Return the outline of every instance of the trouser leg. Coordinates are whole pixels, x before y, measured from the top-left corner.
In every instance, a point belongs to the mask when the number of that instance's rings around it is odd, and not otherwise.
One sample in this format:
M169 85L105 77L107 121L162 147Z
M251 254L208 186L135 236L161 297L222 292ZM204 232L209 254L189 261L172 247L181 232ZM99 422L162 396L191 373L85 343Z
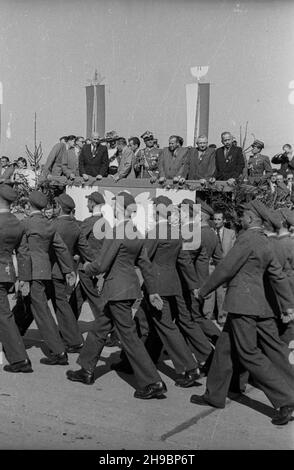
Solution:
M3 346L4 351L8 361L11 364L22 361L28 359L24 344L17 327L14 319L13 314L10 309L8 298L8 291L11 284L5 283L0 283L0 340Z
M282 374L265 354L258 348L257 343L258 329L260 329L260 320L250 316L240 315L231 315L231 324L234 341L238 355L242 364L252 377L256 386L262 390L276 409L286 405L294 403L294 390L288 383ZM269 330L267 330L267 341L274 344L275 340Z
M176 322L179 327L181 332L188 343L192 347L192 351L195 353L197 360L201 363L206 362L212 351L212 347L207 338L204 334L201 328L197 322L193 321L191 312L188 311L186 304L182 296L176 296L176 303L177 309Z
M276 367L280 373L281 373L294 391L294 365L290 363L290 354L291 352L287 345L283 342L279 336L277 327L274 319L272 318L257 321L258 341L260 346L263 352Z
M228 320L227 321L217 343L207 377L205 397L206 400L213 405L219 407L224 407L233 375L234 364L236 364L236 360L233 355L234 353L234 347L232 341L231 326Z
M161 311L157 311L156 309L152 308L152 317L151 317L157 332L174 365L176 372L181 374L188 370L191 370L197 367L197 365L180 331L177 326L173 321L170 308L170 297L162 297L163 303L163 307Z
M79 330L78 326L77 321L67 299L66 286L66 282L62 279L53 279L53 292L52 301L56 316L59 328L63 338L66 345L71 346L78 345L83 343L83 338Z
M50 350L55 354L59 354L65 351L64 343L61 340L57 326L54 320L50 310L48 304L46 293L46 284L51 281L33 280L31 284L30 296L31 300L31 309L35 320L41 335Z
M86 299L86 297L82 290L80 282L79 281L77 285L74 289L70 297L69 302L71 308L73 312L76 319L77 320L79 319L82 309L83 304Z
M24 336L26 332L34 320L34 317L31 310L30 296L23 297L19 292L18 294L16 303L12 309L12 312L14 316L15 322L18 328L21 335Z
M107 337L108 333L111 331L113 324L108 311L107 307L106 305L103 311L96 312L94 326L92 330L88 332L85 342L78 358L77 363L83 368L90 371L94 370L97 364L105 344Z
M189 293L190 297L190 301L192 317L194 321L198 324L207 338L215 345L220 335L220 330L213 322L210 318L205 317L201 310L201 307L198 300L196 299Z
M162 381L150 357L147 352L143 343L139 338L136 331L136 326L132 316L131 308L133 303L130 299L125 301L113 301L108 304L111 316L113 320L115 327L123 348L132 367L138 382L139 387L143 387L152 383Z

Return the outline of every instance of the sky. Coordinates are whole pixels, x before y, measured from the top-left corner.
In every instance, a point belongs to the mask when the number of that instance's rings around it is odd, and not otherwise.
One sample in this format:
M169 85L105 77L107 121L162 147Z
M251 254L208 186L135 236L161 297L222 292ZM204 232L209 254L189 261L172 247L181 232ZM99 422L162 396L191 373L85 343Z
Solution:
M34 113L37 112L37 140L41 141L45 158L60 136L70 134L85 135L86 123L85 84L94 76L95 67L104 79L106 87L106 130L115 130L122 136L141 135L146 129L154 132L161 146L166 146L170 135L174 133L186 137L186 102L185 85L194 81L189 67L208 64L209 70L204 81L211 83L209 142L220 145L220 132L229 130L239 139L239 129L248 122L248 146L255 137L265 142L264 154L271 156L280 150L284 142L294 144L293 124L294 120L294 2L290 0L238 1L218 0L0 0L0 80L3 84L3 103L1 113L1 132L0 155L7 155L12 159L25 155L25 145L33 148L34 126ZM7 138L6 131L10 120L11 138Z

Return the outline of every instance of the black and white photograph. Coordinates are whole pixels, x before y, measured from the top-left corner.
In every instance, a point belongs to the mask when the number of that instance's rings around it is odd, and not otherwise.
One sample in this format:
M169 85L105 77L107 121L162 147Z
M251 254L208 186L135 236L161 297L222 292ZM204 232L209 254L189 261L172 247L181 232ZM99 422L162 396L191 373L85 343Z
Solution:
M82 465L90 454L95 465L135 468L142 465L196 465L203 451L294 451L294 0L0 0L0 451L63 451Z

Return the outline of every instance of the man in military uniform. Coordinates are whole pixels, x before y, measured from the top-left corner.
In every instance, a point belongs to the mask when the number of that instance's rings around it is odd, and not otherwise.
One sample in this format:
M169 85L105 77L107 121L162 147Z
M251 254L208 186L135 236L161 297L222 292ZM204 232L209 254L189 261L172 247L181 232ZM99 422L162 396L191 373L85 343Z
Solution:
M249 158L247 166L248 166L248 176L260 178L263 176L268 177L272 175L272 169L269 157L260 153L264 147L264 142L256 139L251 146L252 148L252 154Z
M66 346L66 351L72 353L78 352L81 348L83 344L83 338L79 330L76 319L67 298L68 293L67 286L64 276L60 269L57 257L54 252L52 255L53 264L52 271L52 300L59 328ZM55 230L61 237L67 247L72 259L72 264L74 267L74 255L78 255L85 261L93 261L93 255L90 249L86 238L77 222L72 216L72 212L75 208L75 202L69 195L63 193L55 199L59 213L58 217L53 222L53 226Z
M93 230L96 223L101 224L101 221L107 227L108 223L104 218L101 210L106 201L100 192L96 191L85 197L88 199L87 206L91 215L82 221L80 225L82 235L85 239L92 254L91 260L98 258L100 255L102 245L104 240L95 237ZM98 294L97 285L97 279L86 276L83 271L79 271L79 282L70 299L70 304L77 319L79 318L83 303L87 299L89 303L90 307L93 312L98 309L99 312L102 307L102 301Z
M156 292L157 288L151 264L148 258L144 242L139 236L129 239L126 231L136 232L131 220L131 215L134 210L135 200L129 193L123 192L116 197L116 210L117 222L112 239L105 239L102 246L100 259L84 265L84 271L89 276L94 276L100 273L105 273L104 294L107 300L104 310L95 317L99 328L89 332L84 346L77 361L83 367L77 371L67 371L68 380L90 384L94 383L94 370L98 361L113 320L123 348L129 360L137 378L139 387L135 392L134 397L143 399L160 398L167 390L136 331L135 323L132 318L132 306L134 302L140 295L140 287L138 277L135 270L135 263L140 267L150 298L151 304L160 309L162 305L162 301Z
M50 221L45 218L41 211L47 206L47 198L41 191L32 191L29 196L29 203L28 201L30 215L23 221L28 239L28 243L32 262L32 279L30 293L30 304L33 315L41 335L50 351L50 356L41 359L41 363L49 365L59 364L60 365L66 365L68 360L64 345L60 337L59 332L48 305L47 294L49 298L52 287L52 260L49 254L54 253L61 269L69 285L74 285L75 281L75 274L73 270L72 258L65 244Z
M10 213L10 204L17 199L17 193L9 186L4 183L0 184L0 288L0 340L3 346L4 352L9 364L4 366L4 370L10 372L33 372L30 361L27 354L21 337L16 325L9 305L8 294L10 289L16 281L16 276L12 256L14 249L16 253L19 283L19 287L23 295L29 294L29 282L31 279L31 261L27 241L27 237L22 223L14 215Z
M150 131L146 131L141 137L145 144L145 148L140 150L135 157L134 162L134 168L135 174L137 178L152 178L156 179L158 176L158 164L161 153L160 149L154 146L154 136Z
M288 281L271 249L263 232L262 221L268 219L270 215L266 207L260 202L255 200L245 206L242 222L244 231L238 238L234 246L200 290L198 294L200 300L223 283L228 282L228 286L224 307L229 313L224 329L217 343L211 366L207 378L206 391L203 396L192 395L191 400L194 404L224 408L233 372L239 362L249 372L253 380L266 395L275 408L280 410L278 415L272 419L272 424L285 424L289 422L294 408L294 371L288 360L289 352L287 346L280 340L274 319L274 315L267 302L264 289L264 276L267 275L280 303L284 318L293 317L294 298L289 286Z
M213 231L209 226L207 221L213 214L212 208L205 202L201 200L201 225L199 237L199 246L194 249L188 249L187 252L191 257L195 271L197 286L199 288L208 280L211 259L216 266L222 259L222 254L218 240ZM219 328L213 323L211 319L206 316L206 312L211 312L211 301L204 311L200 307L199 303L191 293L183 286L184 294L188 307L192 314L193 320L199 325L203 332L212 343L215 344L220 334ZM193 209L196 203L191 200L185 198L180 205L181 209L182 221L184 223L186 218L188 223L193 224Z

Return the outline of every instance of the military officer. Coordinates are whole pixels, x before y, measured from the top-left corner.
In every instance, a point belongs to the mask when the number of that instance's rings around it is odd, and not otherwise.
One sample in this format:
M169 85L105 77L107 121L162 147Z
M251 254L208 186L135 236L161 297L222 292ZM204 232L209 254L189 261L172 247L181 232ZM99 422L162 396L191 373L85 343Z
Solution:
M138 382L138 387L134 394L135 398L146 399L162 397L167 390L136 331L135 323L132 318L132 306L134 302L140 295L140 287L138 277L135 270L135 263L140 267L150 298L151 304L156 308L162 308L162 301L156 292L157 288L149 259L142 238L137 235L131 220L131 215L134 210L135 202L134 198L127 191L117 194L115 209L118 220L113 235L113 239L105 238L101 250L101 259L85 264L84 269L86 274L90 276L105 272L104 294L107 300L104 311L95 317L99 328L89 332L84 346L77 361L83 367L77 371L68 371L67 376L69 380L92 384L94 380L94 370L98 361L113 320L123 348L133 369ZM135 234L135 238L127 236L131 233Z
M5 355L9 363L3 367L6 372L33 372L32 367L24 346L23 342L16 325L9 305L8 294L10 288L16 280L16 275L12 256L14 249L16 253L19 283L19 287L23 295L27 295L29 291L29 282L31 279L31 261L28 248L27 237L22 223L14 215L10 213L10 204L17 199L17 193L9 186L4 183L0 184L0 340L2 344Z
M263 177L261 176L269 177L272 173L272 169L269 157L260 153L264 147L264 143L260 140L256 139L251 146L252 148L252 154L249 158L248 163L248 176L257 177Z
M75 274L73 270L72 258L65 244L49 220L45 218L41 211L47 206L47 197L40 191L32 191L29 196L28 205L30 215L23 221L28 239L28 243L32 262L32 279L30 293L30 304L33 315L41 335L50 351L50 356L41 359L41 363L49 365L59 364L60 365L66 365L68 360L64 345L60 337L59 332L48 305L47 299L50 295L52 275L52 265L50 257L50 252L56 253L55 254L62 272L64 274L69 285L74 285L75 281Z
M263 232L262 221L268 219L269 213L265 206L260 202L255 200L245 206L242 223L244 231L238 238L234 246L215 270L199 292L199 300L203 299L207 294L225 282L229 282L224 307L229 313L224 329L217 343L211 366L207 378L206 391L203 396L192 395L191 400L194 404L224 408L234 368L238 362L249 372L253 380L266 395L275 408L280 412L272 420L272 424L285 424L289 422L294 408L294 374L293 369L288 360L289 352L286 344L280 340L274 319L274 315L267 302L264 289L264 275L268 276L280 303L283 316L293 315L293 309L294 299L287 280Z
M133 167L137 178L158 178L158 162L161 154L161 150L154 146L154 136L150 131L146 131L141 137L145 144L145 148L140 150L135 157Z

